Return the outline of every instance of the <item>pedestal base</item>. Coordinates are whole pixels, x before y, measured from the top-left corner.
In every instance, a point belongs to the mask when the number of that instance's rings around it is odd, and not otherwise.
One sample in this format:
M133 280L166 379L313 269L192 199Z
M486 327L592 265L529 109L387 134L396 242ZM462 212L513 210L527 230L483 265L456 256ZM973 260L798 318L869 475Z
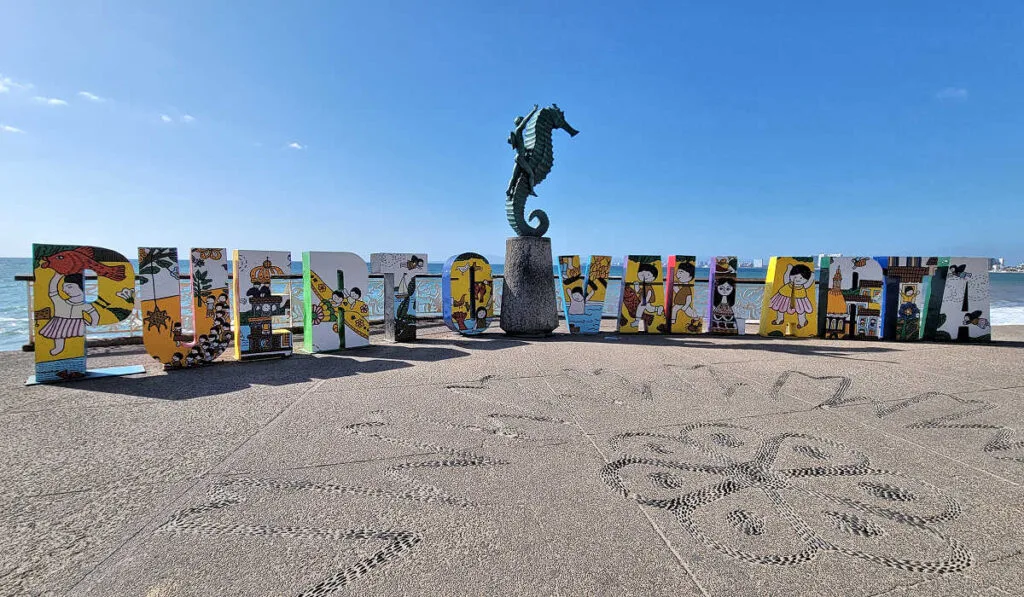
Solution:
M500 326L507 335L529 337L547 336L559 326L555 291L551 240L544 237L514 237L507 239L504 269L504 282L501 304Z
M127 366L93 369L87 370L83 373L62 379L37 380L37 376L33 375L28 378L25 385L49 384L54 383L61 383L65 381L73 381L138 374L142 374L146 372L144 366L135 365L131 366Z

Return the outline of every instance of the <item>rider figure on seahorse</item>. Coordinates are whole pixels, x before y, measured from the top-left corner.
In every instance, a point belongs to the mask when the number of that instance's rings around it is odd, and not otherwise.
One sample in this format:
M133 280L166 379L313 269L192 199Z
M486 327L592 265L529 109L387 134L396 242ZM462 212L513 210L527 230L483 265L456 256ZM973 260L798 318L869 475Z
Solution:
M516 151L515 161L516 166L506 192L507 195L512 195L517 179L524 172L528 175L527 188L530 196L537 196L534 191L535 181L535 174L527 158L525 145L523 137L523 131L531 118L539 109L538 105L534 104L533 108L525 117L517 116L514 121L515 128L509 135L508 142Z

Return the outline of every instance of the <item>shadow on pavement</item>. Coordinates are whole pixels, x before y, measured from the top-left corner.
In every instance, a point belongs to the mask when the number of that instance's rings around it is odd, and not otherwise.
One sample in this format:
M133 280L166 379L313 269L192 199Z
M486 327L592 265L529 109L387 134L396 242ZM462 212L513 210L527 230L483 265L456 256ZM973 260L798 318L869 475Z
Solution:
M894 352L900 352L901 348L869 341L834 341L827 345L813 343L815 338L803 339L788 338L770 339L754 335L736 336L700 336L641 334L632 335L609 332L589 336L560 334L541 341L566 342L599 343L610 345L625 345L672 346L716 350L757 350L780 353L829 356Z
M279 387L322 379L332 379L362 374L376 373L411 367L417 362L431 362L468 356L469 352L445 347L419 347L399 345L372 345L365 348L333 353L321 353L316 355L296 354L290 357L247 361L222 361L206 367L152 374L160 366L152 362L147 367L151 374L145 377L131 378L112 378L81 381L79 387L91 391L168 400L185 400L234 392L262 385Z
M446 339L431 339L417 340L417 344L429 344L433 343L449 345L469 350L475 350L490 351L516 347L528 344L528 341L513 338L505 336L499 333L485 334L473 337L469 336L460 336L456 338Z

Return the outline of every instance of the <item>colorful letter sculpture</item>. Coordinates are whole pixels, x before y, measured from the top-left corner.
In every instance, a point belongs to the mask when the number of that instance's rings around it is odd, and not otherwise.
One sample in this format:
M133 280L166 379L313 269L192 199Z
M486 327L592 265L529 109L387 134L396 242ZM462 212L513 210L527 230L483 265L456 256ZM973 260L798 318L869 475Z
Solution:
M304 349L311 353L369 346L370 327L369 320L369 308L363 297L369 281L366 263L359 255L349 252L303 252L304 321Z
M130 262L121 254L107 249L89 246L33 244L34 285L33 302L35 333L35 375L27 380L29 384L145 372L141 366L87 370L85 336L87 326L113 324L131 317L135 301L135 273ZM98 279L96 301L86 301L85 276L87 270L95 273Z
M385 333L385 340L391 342L407 342L416 340L416 276L426 274L428 258L426 253L372 253L370 257L370 273L384 275Z
M147 353L162 363L165 369L193 367L210 363L222 354L233 342L228 290L227 251L223 248L191 249L191 297L193 320L193 332L187 335L183 328L181 289L179 278L178 253L176 248L139 248L139 304L143 322L143 339Z
M696 270L696 256L670 255L666 272L665 299L665 304L668 311L668 328L670 333L693 334L699 334L703 332L704 320L696 308L695 284Z
M235 358L241 360L279 356L290 356L292 352L292 335L288 330L274 329L273 318L287 313L290 308L290 297L272 293L272 281L290 272L291 261L290 252L275 251L235 250L233 254L233 294L232 309L235 333Z
M644 255L629 255L624 260L624 273L619 305L619 333L663 333L667 328L664 302L664 273L660 256Z
M990 299L989 260L985 258L950 257L939 259L936 273L932 279L932 286L925 319L926 325L925 337L933 340L963 342L991 342L991 328L989 320Z
M444 321L449 328L465 335L474 335L484 332L489 325L489 318L493 317L493 283L491 266L485 257L476 253L467 252L448 258L442 272L442 311Z
M905 257L890 256L875 258L882 265L886 283L886 307L884 311L884 337L889 340L906 341L915 341L924 338L924 316L931 285L931 278L934 274L939 263L939 258Z
M814 269L814 259L810 257L772 257L767 271L759 330L761 336L773 336L813 337L817 335L818 319L815 303L817 302Z
M611 265L611 256L592 255L586 271L581 270L579 255L570 256L559 256L559 261L563 294L563 310L567 327L571 334L597 334L600 330L601 321Z
M819 299L819 319L819 331L823 338L838 339L878 339L883 337L884 277L882 266L877 260L869 257L837 257L821 256L820 273L821 279Z
M708 333L718 335L738 335L738 325L734 310L737 288L737 266L738 260L736 256L713 257L709 275L709 299L707 309L707 317L709 324Z

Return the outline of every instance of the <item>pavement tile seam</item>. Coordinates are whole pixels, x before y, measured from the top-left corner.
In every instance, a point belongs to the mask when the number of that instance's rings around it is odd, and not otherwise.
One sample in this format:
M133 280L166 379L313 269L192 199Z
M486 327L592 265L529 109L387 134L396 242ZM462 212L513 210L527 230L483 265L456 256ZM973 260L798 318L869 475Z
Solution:
M683 557L673 545L663 529L657 523L648 511L646 511L640 503L634 503L633 505L641 516L645 519L661 540L663 545L667 548L679 564L685 571L689 579L704 597L710 597L710 593L706 589ZM612 462L607 455L596 442L593 434L589 434L577 417L574 423L581 435L599 456L606 466ZM545 383L553 397L558 399L558 392L551 386L549 378L545 378Z
M101 488L93 487L82 488L52 492L28 494L0 494L1 497L16 499L37 499L50 498L67 495L72 495L86 493L93 491L101 490Z
M952 376L945 372L936 370L930 367L926 367L920 371L927 375L949 381L963 382L966 381L985 390L990 390L1003 389L983 383L975 379L967 380L963 380L957 377Z
M257 470L231 471L222 471L217 474L226 477L230 477L250 475L262 475L283 473L303 470L324 469L379 462L385 462L389 460L410 458L430 455L434 452L420 452L399 455L378 457L355 460L341 461L290 467L285 467Z
M293 401L280 409L278 413L231 450L224 458L211 466L166 503L161 505L157 512L138 525L132 533L92 567L85 572L71 588L72 591L82 588L96 573L103 574L105 568L109 569L111 564L121 557L130 545L146 538L144 531L154 531L160 526L159 521L172 510L174 505L193 492L206 476L229 461L247 446L253 438L264 432L284 414L327 380L319 380L297 395Z
M481 381L481 377L477 376L463 379L453 378L442 381L430 381L418 383L401 383L377 385L373 386L373 390L402 389L433 387L446 387L450 386L459 387L464 384L473 389L482 389L482 386L474 385L470 385ZM338 389L317 390L321 392L329 392L333 394L358 393L366 392L366 388ZM547 376L547 374L529 374L531 375L513 376L502 376L503 379L520 379L525 380L542 378ZM492 376L482 376L489 379Z
M201 512L228 506L237 501L235 496L216 496L216 490L210 503L182 511L180 515L172 515L165 529L169 532L197 532L203 534L250 534L258 536L334 536L341 533L342 538L347 538L346 531L310 528L221 525L201 522L196 524L182 522L189 512ZM313 484L305 482L284 482L262 479L237 479L215 482L214 487L236 484L254 487L269 487L282 489L317 490L346 494L377 495L382 493L370 488L347 487ZM372 561L364 560L332 576L308 592L311 594L320 594L344 585L370 569L387 564L390 557L398 554L382 551L370 557ZM449 449L442 446L422 444L434 449L427 455L443 454L460 458L432 463L417 462L413 466L420 467L425 465L448 466L463 466L500 464L500 462L477 456L464 449ZM394 496L421 500L450 502L439 493L412 479L403 479L401 475L396 475L400 484L413 485L411 494ZM379 425L365 423L350 426L349 432L365 435L392 443L423 444L414 440L383 436L370 431ZM390 467L397 469L413 465L413 464ZM476 505L485 506L489 504L482 502ZM453 502L453 505L470 505Z
M534 509L528 502L524 502L521 506L532 518L536 524L542 538L547 549L549 559L552 561L557 561L558 557L556 548L544 532L545 528L541 518ZM560 594L557 583L558 579L556 577L556 595Z
M954 464L982 473L1007 484L1019 487L1021 483L983 467L977 466L948 454L938 451L928 444L905 437L876 425L869 425L862 419L852 415L844 414L850 421L867 429L910 444L923 451ZM999 450L1006 449L1004 444L994 443ZM1000 441L999 436L992 441ZM1015 461L1018 459L1006 459ZM991 441L988 445L993 445Z
M961 511L955 502L947 501L941 491L925 482L916 482L917 489L901 489L914 479L872 467L867 456L833 441L800 434L785 433L777 435L729 425L702 423L686 426L679 435L664 435L662 439L674 441L673 448L690 450L702 459L692 460L684 455L646 457L624 456L605 468L605 481L621 495L642 504L670 512L679 522L678 527L719 553L747 563L769 565L774 569L809 563L824 554L842 555L908 572L947 574L970 567L973 557L963 544L936 529L960 517ZM851 536L886 536L887 530L873 531L875 519L892 528L902 526L916 542L926 540L943 548L944 559L900 558L887 552L862 551L848 539L828 538L823 528L802 517L812 511L792 508L792 497L802 495L833 508L839 505L859 514L831 513ZM709 525L707 509L721 502L725 510L738 507L726 517L748 535L761 536L768 521L748 511L757 495L776 512L776 520L799 537L800 552L786 555L738 549ZM789 465L773 466L783 444L796 440L788 445L806 456L807 467L794 469ZM843 484L839 486L862 490L843 497L805 484L813 479ZM891 504L919 501L927 494L935 505L917 513ZM735 448L755 457L749 463L734 459ZM651 491L651 484L639 483L645 476L663 488L663 492ZM864 490L874 496L881 509L863 501ZM627 484L624 472L633 467L640 467ZM721 482L708 484L705 476L694 482L696 472ZM651 468L659 471L659 478L643 473ZM756 449L750 438L763 442Z
M54 404L51 408L31 409L14 409L1 412L0 417L6 416L19 415L42 413L58 410L64 411L71 410L104 410L145 408L164 405L176 402L172 400L140 400L131 402L103 404L99 405L64 404Z
M957 575L962 578L970 581L977 585L984 587L984 593L981 595L1014 595L1006 590L974 575L965 573L961 573Z
M328 595L354 582L364 575L393 564L424 539L423 534L415 530L354 528L348 529L305 526L252 525L228 524L207 520L205 514L243 504L245 498L240 492L230 489L235 486L304 491L321 491L342 495L354 489L371 489L340 487L314 483L247 479L234 479L214 483L207 501L199 505L179 510L171 515L166 522L154 530L154 534L215 536L226 535L296 539L311 538L362 542L385 541L385 545L368 556L331 573L314 586L303 592L304 596L319 596ZM409 499L422 499L412 495Z
M870 395L847 396L854 379L846 375L809 375L795 369L785 371L777 377L771 390L770 399L777 400L788 379L794 375L810 380L840 382L832 397L822 402L808 401L801 397L787 392L787 396L816 408L828 409L870 406L874 409L876 417L880 419L933 397L947 397L963 405L963 410L944 416L924 416L916 423L911 424L907 428L944 429L963 429L990 430L988 437L978 437L984 452L991 454L994 458L1024 463L1024 458L1013 456L1014 451L1024 449L1024 441L1012 441L1017 432L1015 428L1003 425L982 422L958 424L953 423L960 419L972 417L981 413L999 408L999 406L982 400L958 398L958 394L970 394L976 392L922 392L911 397L888 400L879 400ZM951 381L957 379L943 375L936 375L930 372L917 372L925 377L937 377L945 381ZM755 385L761 381L749 378ZM964 382L973 385L980 385L974 382ZM975 404L979 405L975 410L971 410Z
M661 539L663 543L684 570L697 589L704 595L708 595L707 591L701 584L687 564L665 535L663 531L643 508L637 505L637 510ZM607 457L594 440L594 435L586 430L576 414L570 409L562 413L566 419L571 419L571 424L576 427L581 437L587 441L604 462L608 462ZM533 376L523 376L508 378L503 376L502 381L510 381L520 387L525 393L529 391L524 387L519 383L526 379L543 379L556 404L560 394L551 386L550 377L559 375L559 373ZM524 410L524 407L511 403L489 400L482 401L492 404L500 404L508 408ZM484 389L489 378L485 378L466 389ZM464 392L460 393L475 400L483 400L478 396ZM446 388L458 391L459 387L450 385Z
M201 479L201 475L189 475L179 479L175 478L170 478L155 482L141 482L137 481L127 482L120 481L94 485L88 487L50 492L21 494L5 492L0 493L0 497L18 500L46 500L63 496L69 496L86 493L95 493L100 494L111 491L124 490L130 490L134 491L172 486L181 483L194 483Z
M934 578L924 578L911 583L901 584L897 584L881 591L872 593L865 597L884 597L895 594L897 591L904 592L910 589L914 589L919 587L923 587L928 584L935 582L940 579Z
M982 383L974 379L963 379L930 369L918 369L913 372L922 377L932 378L944 382L953 382L957 384L963 384L974 386L974 389L958 391L941 392L946 395L957 396L990 391L1006 390L1011 392L1024 391L1024 386L998 387ZM834 402L826 406L833 407L863 405L863 400L869 401L873 404L879 404L887 402L898 402L904 398L881 400L864 396L855 396L846 404L838 404ZM794 359L794 362L799 362L799 359Z

